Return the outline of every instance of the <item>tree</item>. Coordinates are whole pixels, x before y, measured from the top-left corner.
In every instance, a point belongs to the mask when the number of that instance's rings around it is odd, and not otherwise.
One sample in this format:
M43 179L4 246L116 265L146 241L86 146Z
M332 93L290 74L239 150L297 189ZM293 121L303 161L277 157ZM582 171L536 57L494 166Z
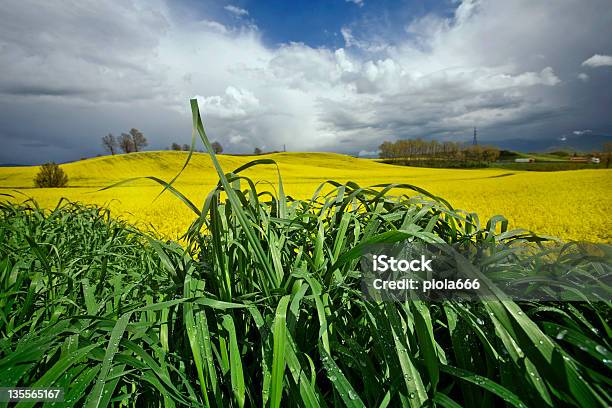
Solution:
M484 146L483 157L486 162L494 162L499 159L501 153L500 150L492 146Z
M171 150L178 151L182 150L181 149L181 147L178 143L174 142L173 142L171 146Z
M221 144L219 142L215 141L211 144L214 153L216 154L220 154L223 152L223 148Z
M41 168L34 181L36 186L40 188L51 187L62 187L66 185L68 181L68 178L65 172L54 162L50 162L42 165Z
M262 150L260 148L256 147L255 146L254 153L256 155L260 155L262 154Z
M188 144L183 144L182 149L184 151L189 151L191 150L191 146Z
M121 150L125 153L130 153L134 151L134 146L133 142L132 137L130 134L122 133L120 138L119 139L118 144Z
M608 142L604 144L604 149L603 147L604 153L604 160L606 164L606 168L609 168L610 164L612 160L612 142Z
M134 149L135 153L143 149L142 148L148 145L147 139L145 137L142 132L135 128L132 128L129 132L130 136L131 136Z
M114 155L118 147L116 139L112 133L110 133L107 135L102 137L102 143L105 149L111 153L113 155Z

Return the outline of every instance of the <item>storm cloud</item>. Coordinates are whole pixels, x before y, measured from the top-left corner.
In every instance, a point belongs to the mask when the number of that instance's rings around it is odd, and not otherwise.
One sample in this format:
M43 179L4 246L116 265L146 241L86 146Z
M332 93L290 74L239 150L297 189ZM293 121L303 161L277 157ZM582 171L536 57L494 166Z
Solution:
M190 139L189 97L199 99L208 135L221 142L226 152L251 152L253 148L336 151L345 153L374 152L383 140L420 136L459 141L468 140L475 125L486 139L560 137L577 129L589 129L596 133L612 133L612 91L612 11L607 0L511 1L464 1L453 4L452 14L425 14L406 21L402 30L391 36L369 20L359 20L341 30L345 41L343 48L314 47L301 43L266 44L256 21L248 19L249 10L229 3L225 8L231 23L214 15L196 16L176 10L176 2L127 0L103 2L88 1L56 2L23 0L0 2L0 140L5 148L0 153L0 162L38 163L49 160L64 161L102 153L100 137L110 132L117 134L136 126L149 138L150 149L162 149L174 142L185 143Z

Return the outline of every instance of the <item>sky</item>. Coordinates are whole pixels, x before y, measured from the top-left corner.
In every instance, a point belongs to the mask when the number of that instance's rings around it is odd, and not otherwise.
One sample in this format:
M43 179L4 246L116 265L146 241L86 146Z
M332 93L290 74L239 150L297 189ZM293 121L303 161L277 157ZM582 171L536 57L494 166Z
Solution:
M418 137L462 142L471 140L474 125L485 140L563 138L569 135L612 134L612 8L609 0L402 0L218 1L196 0L39 1L23 0L0 0L0 159L0 163L38 164L49 161L63 162L105 153L99 139L109 133L118 135L134 127L142 130L149 142L148 150L162 150L174 143L191 142L190 98L197 97L208 135L230 153L249 153L254 150L329 151L365 156L374 155L383 141Z

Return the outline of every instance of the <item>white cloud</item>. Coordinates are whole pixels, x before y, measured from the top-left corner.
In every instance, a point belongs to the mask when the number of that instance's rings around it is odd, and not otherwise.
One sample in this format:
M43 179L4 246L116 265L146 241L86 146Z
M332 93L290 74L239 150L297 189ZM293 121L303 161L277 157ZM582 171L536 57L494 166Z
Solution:
M203 28L205 29L209 29L224 34L228 32L228 28L224 25L216 21L210 20L202 20L200 23Z
M261 109L260 101L253 93L246 89L236 88L232 86L228 86L223 95L219 95L204 97L198 95L196 96L202 110L211 116L226 119L235 119L258 113Z
M565 75L575 76L575 67L581 63L585 51L603 36L573 38L571 50L564 46L574 16L590 22L596 32L606 33L605 17L594 8L536 2L482 2L464 1L451 18L429 15L406 23L406 32L388 41L367 34L357 24L341 28L345 48L312 47L298 42L271 46L263 42L260 31L244 22L228 27L206 15L199 20L181 19L167 9L174 3L127 0L100 3L83 1L78 7L40 2L18 2L19 6L7 7L0 3L0 45L3 57L0 61L0 104L24 112L38 109L41 123L14 120L18 132L26 122L31 135L43 135L52 144L79 145L64 138L86 134L105 134L114 129L142 127L153 149L156 138L163 147L189 132L188 98L197 93L208 134L224 145L235 145L235 151L251 152L255 145L279 151L285 143L289 150L332 150L348 152L374 152L382 140L411 136L468 137L472 127L501 129L545 123L555 126L570 97L563 93L572 81L563 81ZM0 125L17 116L9 109L0 110ZM513 135L509 130L498 137Z
M242 143L247 139L241 135L237 134L233 135L229 138L230 143L235 144L240 144Z
M378 157L379 153L379 151L375 150L369 151L365 150L361 150L358 154L359 157Z
M586 60L581 64L584 66L593 67L612 66L612 56L608 55L604 55L596 54Z
M365 53L378 54L388 51L390 47L387 43L383 41L379 38L368 38L367 36L363 36L367 38L358 38L354 35L353 30L349 27L345 26L341 28L340 32L344 41L346 49L353 47L361 50L365 52Z
M592 133L592 130L588 129L584 129L586 130L574 130L572 133L575 135L580 135Z
M348 2L358 5L360 7L362 7L364 4L364 0L346 0L344 1Z
M351 47L355 44L355 40L352 34L351 28L343 27L341 29L341 34L345 43L346 48L347 47Z
M250 13L248 11L242 8L235 6L231 5L227 5L223 8L227 11L239 17L246 16Z
M579 73L577 76L577 78L584 82L588 82L590 78L586 73Z

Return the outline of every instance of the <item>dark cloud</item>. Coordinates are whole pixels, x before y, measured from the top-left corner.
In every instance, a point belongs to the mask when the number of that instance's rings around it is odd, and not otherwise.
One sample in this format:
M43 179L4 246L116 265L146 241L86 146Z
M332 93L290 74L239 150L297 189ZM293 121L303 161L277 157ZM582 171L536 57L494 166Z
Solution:
M408 19L402 32L391 32L377 20L365 18L343 30L347 49L314 48L298 43L266 47L254 22L235 19L233 27L222 24L202 6L198 13L188 13L175 3L156 0L53 2L25 0L0 2L0 139L5 147L0 153L0 162L14 162L17 156L24 162L65 161L102 152L100 137L110 132L118 134L134 126L142 130L149 139L151 149L163 149L175 141L185 144L190 138L189 98L198 95L209 136L220 141L228 152L251 152L254 146L280 149L285 143L290 150L315 150L372 153L382 140L409 137L432 137L469 141L473 126L478 126L484 139L525 138L553 138L585 128L599 134L612 133L612 91L612 68L607 57L612 55L612 9L606 0L564 0L559 2L522 0L508 2L465 0L454 3L454 12Z
M37 142L32 142L28 143L22 143L21 145L22 147L33 148L38 148L49 147L49 144L45 143Z
M32 85L20 86L8 86L0 90L0 93L17 96L77 96L86 94L87 92L81 89L59 88L54 88L42 85Z

